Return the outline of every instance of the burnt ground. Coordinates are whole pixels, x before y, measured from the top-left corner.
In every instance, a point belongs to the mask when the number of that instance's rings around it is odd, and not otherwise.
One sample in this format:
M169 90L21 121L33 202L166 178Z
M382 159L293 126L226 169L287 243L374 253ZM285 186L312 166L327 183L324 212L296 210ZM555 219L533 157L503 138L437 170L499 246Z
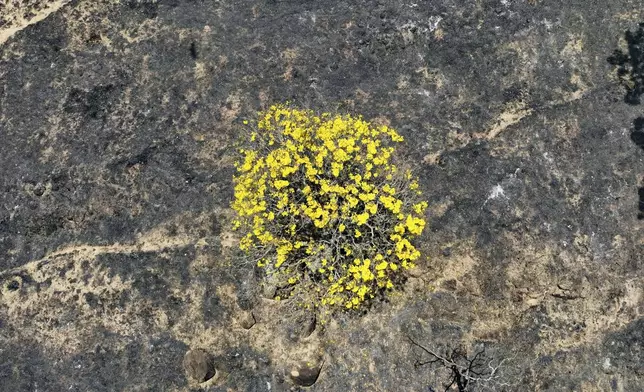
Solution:
M644 79L644 35L637 25L644 20L644 2L633 0L598 1L500 0L464 1L203 0L5 1L0 28L0 391L270 391L291 389L287 372L300 361L322 362L322 370L311 391L438 391L452 376L443 366L413 367L421 352L408 342L409 337L434 350L462 348L468 356L483 347L494 363L505 360L491 389L513 391L644 391L644 105L640 105ZM273 103L287 100L311 109L357 113L392 125L408 139L402 156L416 163L430 205L429 226L420 245L426 257L402 290L361 317L340 316L303 337L302 318L293 317L288 305L261 297L254 272L239 263L229 231L233 145L242 120ZM213 356L218 374L200 386L186 379L181 363L186 350L202 348ZM256 323L248 328L250 311Z

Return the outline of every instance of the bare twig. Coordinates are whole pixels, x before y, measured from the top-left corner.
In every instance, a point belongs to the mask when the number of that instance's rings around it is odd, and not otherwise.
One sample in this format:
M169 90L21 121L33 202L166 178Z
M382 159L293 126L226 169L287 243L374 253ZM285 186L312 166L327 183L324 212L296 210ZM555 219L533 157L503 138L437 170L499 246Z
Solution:
M456 385L458 392L468 392L478 390L493 390L511 385L502 379L500 370L508 358L504 358L494 365L495 360L487 356L484 348L479 350L470 358L465 351L460 349L454 349L450 352L448 351L443 355L437 351L421 344L408 336L408 339L412 345L420 349L430 357L426 360L416 359L414 364L415 368L419 368L428 364L438 364L450 372L450 379L444 386L446 392Z

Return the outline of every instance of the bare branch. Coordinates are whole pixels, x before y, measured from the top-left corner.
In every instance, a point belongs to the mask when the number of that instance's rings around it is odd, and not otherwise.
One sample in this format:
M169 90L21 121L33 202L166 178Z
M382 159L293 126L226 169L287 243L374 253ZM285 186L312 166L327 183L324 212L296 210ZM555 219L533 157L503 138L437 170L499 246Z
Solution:
M425 360L417 359L414 364L415 369L430 364L438 364L443 368L450 372L450 377L448 381L444 386L446 392L455 385L459 392L468 392L478 390L492 390L511 385L509 382L502 380L502 376L499 371L504 365L508 358L504 358L494 365L495 360L488 357L484 348L476 351L473 356L469 357L466 351L458 348L446 351L446 355L441 355L435 350L421 344L408 336L407 337L411 344L431 357Z

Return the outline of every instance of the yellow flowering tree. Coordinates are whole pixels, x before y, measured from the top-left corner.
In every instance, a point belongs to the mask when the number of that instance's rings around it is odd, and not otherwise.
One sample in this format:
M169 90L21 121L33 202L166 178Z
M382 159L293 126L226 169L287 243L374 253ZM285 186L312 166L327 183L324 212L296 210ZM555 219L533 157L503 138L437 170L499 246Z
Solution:
M409 170L404 170L394 163L395 144L403 141L403 137L387 126L375 126L358 117L347 115L317 114L285 105L275 105L259 115L258 121L244 124L252 130L236 164L237 172L234 178L234 200L231 207L238 213L232 228L241 231L240 247L279 289L280 297L298 295L305 300L306 305L331 309L357 309L378 295L382 295L402 280L405 270L413 267L420 254L412 242L424 229L427 203L422 200L417 181Z

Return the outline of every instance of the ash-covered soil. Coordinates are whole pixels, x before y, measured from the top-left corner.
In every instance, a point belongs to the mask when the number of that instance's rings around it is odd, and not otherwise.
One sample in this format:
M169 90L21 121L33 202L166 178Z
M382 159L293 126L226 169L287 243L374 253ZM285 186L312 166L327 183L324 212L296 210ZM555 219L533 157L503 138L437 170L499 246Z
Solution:
M431 360L410 339L443 356L461 352L470 358L482 349L497 371L488 382L473 380L468 387L504 391L643 391L644 383L644 105L639 104L644 88L644 2L635 0L484 0L480 1L326 0L103 0L19 1L0 3L0 391L287 391L311 382L313 391L439 391L455 374L440 362L416 367L414 362ZM415 164L430 206L427 229L420 244L426 256L401 290L363 316L341 316L324 324L282 302L267 299L252 268L240 264L230 227L234 144L242 122L270 104L286 101L315 110L349 112L392 125L408 140L400 154ZM186 376L186 371L209 373L216 370L204 384Z

